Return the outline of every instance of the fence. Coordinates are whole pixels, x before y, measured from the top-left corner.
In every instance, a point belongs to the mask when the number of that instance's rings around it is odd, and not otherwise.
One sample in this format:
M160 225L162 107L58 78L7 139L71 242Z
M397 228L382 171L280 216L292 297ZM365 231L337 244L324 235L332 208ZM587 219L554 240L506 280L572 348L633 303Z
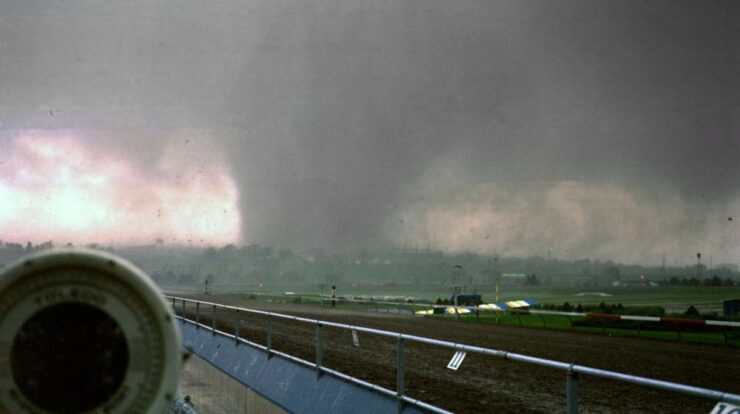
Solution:
M410 404L431 412L440 413L448 413L448 411L405 395L405 377L406 367L404 353L405 343L410 341L451 349L457 352L469 352L501 358L512 361L526 363L563 371L565 376L567 413L572 414L578 413L578 387L579 375L586 375L705 398L733 404L740 404L740 395L704 388L691 386L599 369L499 350L456 343L395 332L276 313L178 297L166 296L172 303L174 312L183 323L192 323L200 328L209 329L214 334L222 335L265 351L268 356L277 355L314 368L318 377L323 373L330 374L380 393L395 397L398 402L399 413L404 404ZM387 389L322 366L323 345L322 338L323 327L330 327L392 338L396 339L396 391ZM313 363L276 350L272 348L272 317L315 325L314 341L316 354ZM264 316L267 322L266 345L255 343L239 337L240 317L241 312ZM234 324L235 330L233 335L216 329L217 323L217 309L234 311ZM201 307L210 308L210 327L200 323ZM195 320L186 319L187 303L193 304Z

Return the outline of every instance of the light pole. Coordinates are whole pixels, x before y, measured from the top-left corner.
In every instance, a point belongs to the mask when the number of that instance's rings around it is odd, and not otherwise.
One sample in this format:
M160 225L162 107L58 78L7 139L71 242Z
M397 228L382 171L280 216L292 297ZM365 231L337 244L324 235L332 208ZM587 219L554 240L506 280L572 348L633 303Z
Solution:
M701 254L699 251L696 255L697 259L696 270L696 276L697 280L701 281L702 277L701 276Z
M495 303L498 304L500 300L500 276L498 272L498 257L494 257L494 268L495 290Z
M461 278L461 274L464 270L462 265L456 264L453 268L453 301L456 317L458 319L460 318L460 314L458 311L458 297L460 288L459 283Z

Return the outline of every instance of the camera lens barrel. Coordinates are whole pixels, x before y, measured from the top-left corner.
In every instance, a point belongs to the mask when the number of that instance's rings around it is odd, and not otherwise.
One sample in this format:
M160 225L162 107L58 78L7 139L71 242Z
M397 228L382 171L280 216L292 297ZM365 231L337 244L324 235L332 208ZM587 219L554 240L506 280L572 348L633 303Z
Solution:
M172 312L157 288L146 274L125 260L105 252L77 249L47 251L32 255L0 270L0 413L164 413L176 393L181 355L179 332Z

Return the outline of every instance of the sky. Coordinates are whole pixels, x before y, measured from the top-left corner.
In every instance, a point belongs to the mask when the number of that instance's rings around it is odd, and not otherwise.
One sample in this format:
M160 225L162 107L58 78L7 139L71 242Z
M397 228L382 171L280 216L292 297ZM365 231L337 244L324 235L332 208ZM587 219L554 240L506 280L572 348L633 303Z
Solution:
M740 262L740 227L740 185L740 5L731 1L360 0L134 1L128 2L48 1L0 2L0 241L138 244L161 238L170 244L260 243L305 248L353 249L362 247L413 246L496 255L533 255L659 264L665 254L669 263L691 263L698 251L718 262Z

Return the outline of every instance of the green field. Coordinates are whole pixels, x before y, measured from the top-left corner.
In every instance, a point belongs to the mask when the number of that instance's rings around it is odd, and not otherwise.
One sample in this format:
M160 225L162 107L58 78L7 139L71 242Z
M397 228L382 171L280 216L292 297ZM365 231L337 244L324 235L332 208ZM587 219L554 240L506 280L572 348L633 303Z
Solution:
M602 320L603 325L599 327L593 327L573 326L580 318L568 318L560 316L544 315L523 315L519 316L507 314L497 316L487 314L482 316L466 315L461 317L460 321L464 323L494 323L540 329L570 330L574 332L598 334L603 334L611 336L637 337L664 340L673 340L740 347L740 328L729 329L706 332L681 330L676 327L672 327L660 331L641 329L626 329L610 327L611 321Z
M626 308L624 313L629 314L629 307L648 306L663 306L668 313L680 314L690 305L715 313L721 309L723 299L740 298L740 287L641 287L622 287L585 290L581 288L511 288L502 290L502 300L533 299L543 304L562 304L568 301L571 305L604 303L609 304L622 303ZM596 326L577 326L586 318L568 318L561 316L496 314L484 312L479 315L462 315L459 319L461 323L494 323L519 326L536 329L553 329L584 333L637 337L664 340L675 340L740 347L740 329L731 329L706 332L682 329L676 326L668 326L663 330L647 330L643 324L638 324L630 329L615 327L611 321L598 322ZM276 291L252 292L233 290L215 294L225 299L250 299L297 303L320 306L329 306L328 292L310 288L295 291L290 295ZM429 288L395 286L389 287L338 288L338 296L386 296L422 298L433 300L450 296L443 288ZM385 304L357 303L339 300L337 306L343 309L396 313L408 313L429 308L428 304L410 303L396 306ZM583 292L600 292L611 296L576 296ZM456 319L455 315L434 315L427 317ZM490 297L484 294L484 300Z
M640 286L588 288L522 287L505 287L501 289L500 300L533 299L542 304L562 304L566 302L573 304L621 303L625 306L642 306L651 305L686 308L690 305L698 305L702 308L712 307L717 309L721 308L723 299L740 298L740 287L710 287L706 286L690 287L676 286L646 287ZM451 294L449 289L439 286L422 287L397 285L399 286L381 286L363 287L339 286L336 293L340 296L401 296L434 301L438 298L450 298ZM298 296L309 296L330 295L329 287L322 290L315 286L294 289L293 293ZM484 303L494 302L495 296L490 286L475 286L469 291L483 294ZM252 290L243 290L230 287L226 289L220 289L218 293L252 293ZM265 290L258 293L283 295L286 291ZM604 293L610 296L578 295L580 293Z

